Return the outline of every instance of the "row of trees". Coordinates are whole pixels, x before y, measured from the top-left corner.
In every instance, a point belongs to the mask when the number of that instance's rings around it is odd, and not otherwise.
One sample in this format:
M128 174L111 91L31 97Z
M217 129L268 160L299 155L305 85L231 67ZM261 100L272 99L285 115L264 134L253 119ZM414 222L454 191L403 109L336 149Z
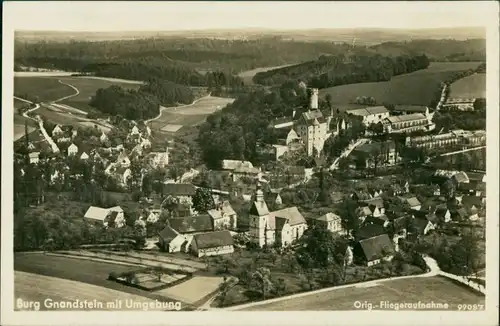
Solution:
M292 66L257 73L253 79L255 83L266 85L270 85L281 84L290 79L295 80L300 79L306 81L311 87L324 88L341 85L364 82L374 82L390 80L394 76L411 72L427 68L429 65L429 60L426 55L408 56L401 56L394 58L386 57L376 54L372 55L351 56L350 60L355 63L346 62L343 56L323 56L316 60Z

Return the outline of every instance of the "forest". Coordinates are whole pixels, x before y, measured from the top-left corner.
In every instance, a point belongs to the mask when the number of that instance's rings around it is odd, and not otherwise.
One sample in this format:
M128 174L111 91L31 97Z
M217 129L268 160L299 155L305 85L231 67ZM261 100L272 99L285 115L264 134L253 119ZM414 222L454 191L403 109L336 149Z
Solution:
M91 99L89 105L104 113L111 115L119 115L130 120L139 120L152 118L156 116L160 113L160 105L175 105L180 103L187 104L194 101L194 96L192 90L188 87L170 82L166 80L151 78L148 82L137 90L128 90L116 85L111 86L105 89L99 89Z
M324 88L342 85L365 82L371 82L388 81L394 76L408 73L427 68L430 62L426 55L387 57L379 55L363 55L359 56L353 54L349 56L345 55L335 56L322 56L317 60L306 62L300 64L258 73L254 76L253 81L258 84L269 85L281 84L289 80L300 80L306 82L307 85L317 88Z
M368 47L360 45L358 46L332 41L311 42L288 40L278 37L264 37L253 40L233 40L198 38L178 38L154 37L133 40L99 41L95 42L83 41L58 42L54 41L27 42L19 40L15 41L15 70L21 70L25 67L32 67L91 73L99 76L131 79L146 80L150 77L157 77L181 84L195 86L204 86L208 83L203 74L212 71L221 71L230 76L246 70L312 61L323 55L330 56L340 56L348 52L360 56L372 56L376 54L393 57L406 55L415 56L425 53L431 61L485 61L485 40L475 39L465 41L447 40L416 40L408 42L388 42Z

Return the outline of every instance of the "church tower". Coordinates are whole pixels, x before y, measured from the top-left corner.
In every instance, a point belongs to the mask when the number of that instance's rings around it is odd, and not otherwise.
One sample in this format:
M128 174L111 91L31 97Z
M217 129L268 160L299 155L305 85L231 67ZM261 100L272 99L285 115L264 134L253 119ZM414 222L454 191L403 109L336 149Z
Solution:
M264 199L264 194L261 188L260 182L258 182L257 187L255 194L255 198L250 209L249 214L249 235L252 241L256 243L261 247L262 247L268 243L266 235L267 231L267 227L269 215L269 211L266 203Z

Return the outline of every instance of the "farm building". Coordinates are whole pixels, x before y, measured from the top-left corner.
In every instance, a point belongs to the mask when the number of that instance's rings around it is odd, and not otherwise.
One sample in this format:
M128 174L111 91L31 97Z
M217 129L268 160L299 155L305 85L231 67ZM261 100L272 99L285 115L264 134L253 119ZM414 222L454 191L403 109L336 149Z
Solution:
M371 124L376 124L382 121L390 116L389 111L383 106L379 106L375 107L369 107L361 109L346 110L348 114L357 116L362 117L362 122L367 126Z
M382 234L376 236L358 241L354 247L353 252L358 261L363 263L368 266L372 266L378 264L383 260L391 260L395 251L393 244L387 234Z
M189 239L172 228L168 224L164 229L159 232L159 245L161 250L171 253L180 252L186 252L188 249Z
M169 220L169 224L171 228L175 230L181 234L188 234L213 231L214 229L213 222L211 216L207 214L202 214L204 215L199 215L191 216L180 218L174 218Z
M229 254L234 252L234 244L233 239L229 231L226 230L222 231L218 231L205 233L195 234L191 243L191 251L199 257L208 256L218 255Z
M474 111L474 103L476 99L474 98L448 98L445 104L443 104L442 108L443 110L452 111Z
M237 227L237 215L229 202L230 201L224 201L216 204L215 208L208 211L207 213L211 216L214 227L214 229L230 229L235 230Z
M338 215L330 212L325 214L321 216L317 216L311 217L309 219L310 223L313 224L317 225L322 228L328 230L333 233L337 233L341 234L345 233L345 231L342 226L341 219Z
M385 119L382 122L385 131L389 133L409 133L417 131L430 131L435 129L435 124L428 118L422 113L414 113L412 114L408 114L396 116L392 116Z
M118 206L110 208L103 208L94 206L90 206L84 216L84 218L100 222L107 228L112 221L113 226L117 228L121 228L121 227L125 226L125 222L124 213L122 209Z

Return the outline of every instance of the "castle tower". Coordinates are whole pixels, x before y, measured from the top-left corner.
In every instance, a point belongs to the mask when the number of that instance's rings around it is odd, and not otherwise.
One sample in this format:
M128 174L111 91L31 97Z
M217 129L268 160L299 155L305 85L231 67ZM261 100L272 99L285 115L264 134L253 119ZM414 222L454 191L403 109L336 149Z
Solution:
M319 90L316 88L312 88L311 91L310 97L310 101L309 108L312 110L318 109L318 102Z
M263 191L262 191L260 182L257 183L257 188L255 196L255 200L260 203L264 202L264 196Z

